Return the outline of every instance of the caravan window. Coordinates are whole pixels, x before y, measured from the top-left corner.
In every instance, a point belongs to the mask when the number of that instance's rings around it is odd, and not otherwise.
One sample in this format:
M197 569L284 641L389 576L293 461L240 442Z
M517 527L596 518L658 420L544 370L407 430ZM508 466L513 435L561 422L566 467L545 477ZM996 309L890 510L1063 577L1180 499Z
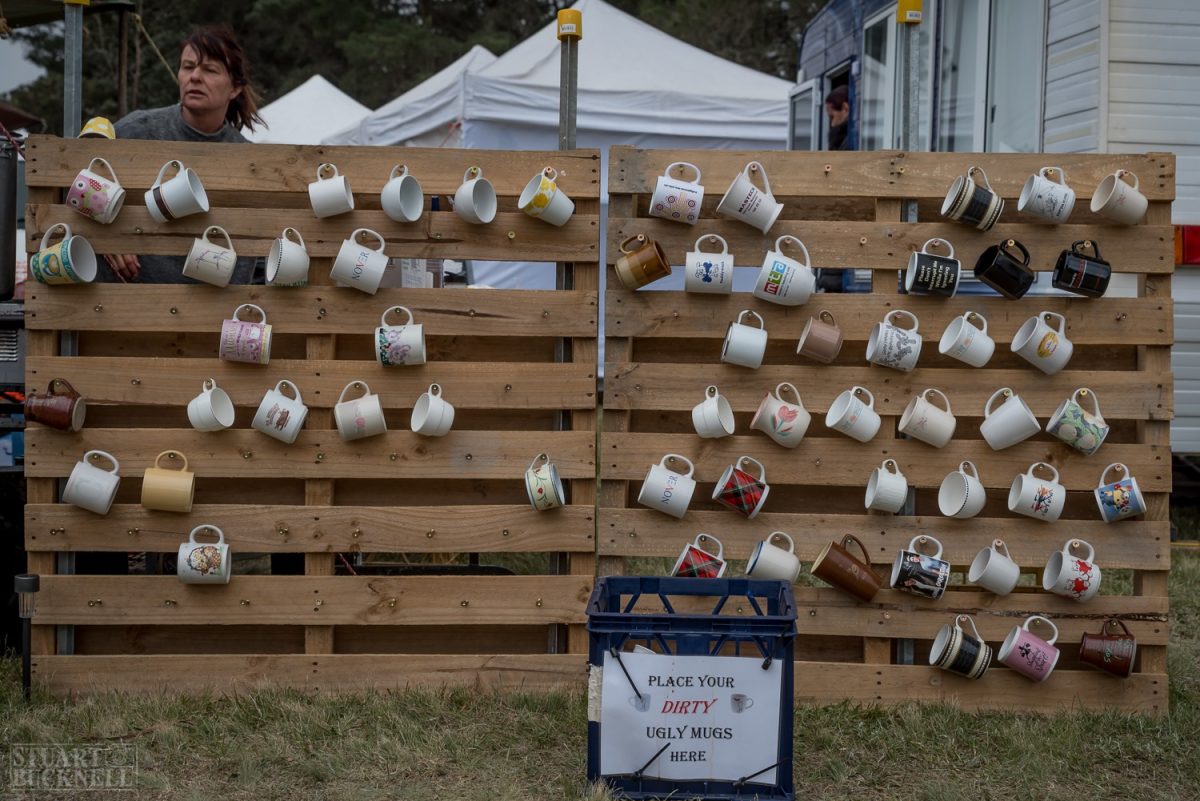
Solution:
M894 73L896 68L894 31L896 26L894 19L895 12L892 8L868 21L864 31L861 70L861 93L860 100L861 116L859 149L864 150L878 150L894 147L892 127L894 116Z
M810 151L818 149L816 134L817 111L816 106L816 80L803 83L793 91L790 98L791 110L789 122L789 149L793 150Z

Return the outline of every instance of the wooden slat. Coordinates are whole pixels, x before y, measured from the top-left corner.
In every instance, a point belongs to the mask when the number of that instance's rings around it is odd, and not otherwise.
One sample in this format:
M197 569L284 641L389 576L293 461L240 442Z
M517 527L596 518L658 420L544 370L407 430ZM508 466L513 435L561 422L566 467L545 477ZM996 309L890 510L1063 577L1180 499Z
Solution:
M214 435L188 430L142 430L135 439L124 429L85 429L74 435L43 428L27 432L26 474L35 477L66 477L86 450L109 450L120 461L122 475L136 477L164 450L173 449L185 453L196 476L324 478L509 478L520 485L524 468L540 449L552 453L559 472L564 479L594 476L594 436L587 432L505 432L453 431L441 438L425 438L408 431L395 431L360 441L342 442L335 432L304 430L290 447L255 430L231 429Z
M301 287L230 286L225 288L191 285L130 287L117 285L96 284L67 288L30 285L26 323L30 330L69 328L79 331L134 332L200 332L211 334L215 345L222 324L241 303L253 303L265 309L275 335L322 333L373 335L382 313L399 304L412 310L415 322L424 325L426 337L443 336L514 337L595 336L598 295L594 292L562 292L507 290L381 289L373 298L357 291L323 286ZM394 325L404 322L402 313L389 321Z
M609 263L620 257L619 243L641 232L661 244L671 265L684 265L685 254L693 249L698 238L714 233L725 239L738 267L758 268L779 237L791 234L807 246L813 267L866 269L892 272L906 268L911 253L919 251L927 240L937 237L951 242L966 274L971 275L979 256L990 246L1011 238L1019 241L1029 249L1033 271L1052 271L1061 252L1077 240L1098 240L1103 257L1117 273L1161 273L1174 269L1173 230L1169 225L1139 226L1123 229L1101 224L1050 226L999 223L986 232L948 221L923 223L779 220L766 236L742 223L718 218L703 219L694 226L684 226L660 218L634 218L610 218L607 230ZM65 207L58 215L74 214Z
M727 466L741 455L750 455L764 464L768 483L798 484L816 489L823 486L866 486L870 471L886 458L896 459L912 487L938 487L947 473L954 471L965 457L976 461L984 487L1008 488L1016 474L1026 472L1032 463L1049 459L1060 473L1060 481L1070 490L1092 490L1097 484L1098 471L1112 460L1127 464L1145 493L1170 490L1169 473L1161 467L1170 461L1169 447L1128 444L1105 444L1095 458L1086 457L1061 443L1033 439L1001 451L991 451L984 440L958 438L945 448L936 449L914 440L859 442L823 430L823 421L814 421L809 429L815 429L795 449L784 449L757 432L752 436L734 436L704 441L692 434L605 434L601 467L606 478L641 482L648 468L668 453L681 454L695 463L698 494L718 479Z
M196 505L188 516L151 511L135 504L116 504L105 518L65 504L43 503L26 506L25 529L27 551L64 551L139 550L173 552L193 527L207 521L223 529L241 552L386 552L593 552L595 512L589 504L577 504L547 513L536 512L527 505L437 506L408 507Z
M1014 387L1043 426L1077 387L1090 387L1100 400L1102 414L1109 420L1170 419L1174 411L1171 373L1065 370L1051 377L1026 370L922 369L907 373L869 366L846 367L799 364L788 366L768 365L752 372L730 365L635 363L609 363L606 367L605 408L687 412L704 398L705 387L714 383L736 412L755 412L767 392L772 392L780 382L789 381L801 391L804 407L815 416L809 435L823 427L823 416L840 392L853 386L864 386L875 395L875 407L882 414L902 414L911 398L932 386L942 390L949 396L952 412L961 419L956 436L975 436L975 427L964 427L961 418L981 418L989 397L1002 386Z
M1049 556L1069 537L1083 539L1095 547L1102 568L1164 569L1169 563L1170 536L1167 522L1131 520L1109 525L1098 520L1072 521L1068 531L1022 518L981 518L962 520L923 516L884 516L774 513L766 510L752 521L724 511L690 511L682 523L650 509L640 507L632 509L605 509L598 544L601 555L674 557L695 531L710 531L720 538L729 559L747 559L755 545L772 531L781 530L793 537L800 560L810 563L829 542L852 533L867 546L875 564L890 567L896 553L918 535L932 535L944 544L945 558L957 567L967 567L981 548L986 548L996 537L1005 540L1014 559L1028 572L1040 572Z
M1110 298L1089 301L1046 297L1013 303L997 297L958 297L940 302L929 297L895 296L882 301L876 295L820 294L801 307L785 307L760 301L748 293L703 297L680 292L630 292L614 290L607 293L606 327L612 335L642 338L724 339L728 326L743 309L752 309L764 318L770 341L789 340L793 352L806 323L823 308L832 311L847 340L843 350L856 349L865 364L865 345L873 326L895 307L909 310L918 316L923 340L921 361L937 354L938 342L948 323L968 309L984 314L998 354L1010 349L1011 340L1024 321L1044 310L1067 316L1068 336L1076 345L1149 344L1170 345L1174 308L1168 299ZM720 342L714 343L713 363L718 361ZM1044 376L1029 365L1030 375Z
M228 585L184 585L174 576L50 576L43 579L36 615L38 623L214 625L516 625L584 622L584 606L591 591L591 577L553 576L384 577L322 576L234 576Z
M367 382L386 410L396 410L388 422L394 428L407 428L412 407L432 382L441 384L457 410L592 409L596 399L594 366L566 364L433 363L409 368L383 368L373 361L275 360L265 367L220 361L216 359L92 357L30 358L26 368L34 386L46 386L53 377L69 376L72 385L92 404L171 405L184 406L200 392L203 382L211 377L229 394L236 407L253 414L266 391L285 378L296 384L310 409L333 407L346 384L359 380Z
M29 205L26 218L29 225L27 246L34 250L52 224L67 223L75 233L86 237L98 254L128 250L144 255L187 255L194 241L209 226L218 225L227 231L239 256L267 256L274 240L286 226L297 227L312 257L334 257L354 230L367 227L385 238L385 253L391 258L482 258L494 260L531 261L599 258L599 217L577 213L562 227L552 227L515 210L499 212L488 225L473 225L450 211L426 212L417 223L394 223L382 211L362 209L332 218L319 219L302 209L215 207L208 213L170 223L157 223L145 208L128 202L110 225L95 223L64 205Z
M126 204L139 201L164 163L175 158L197 170L207 191L268 192L277 195L300 193L306 197L308 183L315 180L319 163L333 162L349 180L356 196L379 195L394 164L407 164L427 195L452 195L463 181L463 172L472 165L480 165L499 195L518 195L532 176L549 164L557 169L559 187L576 199L600 197L600 152L594 148L569 151L516 151L443 149L439 148L307 146L256 144L222 144L128 140L78 140L39 135L30 137L26 144L26 181L30 187L66 187L94 155L108 159L129 196Z
M1043 166L1062 166L1078 199L1089 199L1100 180L1118 169L1132 170L1140 179L1141 191L1151 200L1172 200L1175 195L1175 156L1169 153L1123 154L1060 154L976 153L881 151L857 153L813 153L785 151L647 150L617 145L609 149L609 194L654 192L656 179L671 161L691 162L701 169L707 196L720 197L738 173L752 160L761 162L776 197L799 196L836 198L850 196L943 199L955 177L964 174L971 165L983 166L993 188L1005 198L1017 198L1027 178Z

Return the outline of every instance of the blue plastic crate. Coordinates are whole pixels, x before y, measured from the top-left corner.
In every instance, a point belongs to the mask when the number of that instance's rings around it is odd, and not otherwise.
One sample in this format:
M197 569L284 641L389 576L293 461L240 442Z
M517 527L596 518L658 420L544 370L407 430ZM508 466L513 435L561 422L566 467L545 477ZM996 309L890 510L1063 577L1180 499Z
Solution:
M726 801L772 800L791 801L795 795L792 775L794 655L796 607L790 583L743 578L727 579L613 576L599 578L588 604L589 661L592 666L602 666L607 653L624 651L630 642L647 645L658 652L689 656L761 656L765 666L778 659L781 663L781 698L784 706L780 712L776 780L774 784L758 782L751 775L739 781L680 781L632 775L604 775L600 751L602 721L588 721L588 780L605 782L617 797L635 799L668 798L698 798ZM712 599L704 614L686 614L675 611L680 599ZM638 603L650 601L662 609L649 612L633 610ZM722 614L738 606L754 614Z

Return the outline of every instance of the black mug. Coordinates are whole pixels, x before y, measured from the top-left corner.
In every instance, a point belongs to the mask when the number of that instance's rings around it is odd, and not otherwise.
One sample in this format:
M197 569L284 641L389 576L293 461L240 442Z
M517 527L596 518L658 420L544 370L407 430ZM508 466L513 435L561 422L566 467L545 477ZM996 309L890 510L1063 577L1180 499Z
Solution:
M944 593L950 577L951 564L940 558L943 551L942 544L935 538L926 534L912 538L908 548L899 552L894 560L890 583L893 589L901 590L934 600L940 598ZM936 552L932 555L921 553L916 548L929 546L932 543L936 548Z
M964 176L958 176L948 191L941 210L942 216L973 226L982 231L990 230L1004 211L1004 201L991 187L984 170L972 165Z
M1015 300L1024 296L1035 280L1035 275L1030 266L1030 254L1023 244L1013 238L987 248L979 258L974 269L974 274L977 279L1007 298ZM1020 261L1016 256L1014 250L1019 251Z
M933 238L923 244L921 251L911 254L905 278L904 287L906 292L915 295L937 295L952 297L956 294L959 283L961 270L960 262L954 256L953 246L945 239ZM928 252L928 248L938 244L944 245L949 252L947 257Z
M929 657L929 664L971 679L981 679L991 663L992 650L980 636L973 620L969 615L961 614L956 617L954 624L942 625L932 645ZM969 634L960 626L964 621L969 623L974 635Z
M1102 259L1098 245L1094 240L1075 241L1069 249L1061 252L1054 269L1052 283L1055 288L1090 298L1098 298L1103 296L1109 284L1112 272L1111 265ZM1081 251L1089 246L1094 255L1090 257L1085 255Z

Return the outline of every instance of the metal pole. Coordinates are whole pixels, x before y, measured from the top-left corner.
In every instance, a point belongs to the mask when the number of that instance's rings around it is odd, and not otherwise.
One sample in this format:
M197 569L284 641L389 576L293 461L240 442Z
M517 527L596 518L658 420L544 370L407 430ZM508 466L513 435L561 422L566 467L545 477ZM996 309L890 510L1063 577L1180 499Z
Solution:
M16 245L16 228L18 213L16 206L16 190L18 165L16 148L5 138L0 138L0 301L6 301L13 296L15 289Z
M63 136L69 138L77 136L81 127L82 57L83 6L88 5L91 0L65 0L64 5L65 30L64 43L64 97Z

